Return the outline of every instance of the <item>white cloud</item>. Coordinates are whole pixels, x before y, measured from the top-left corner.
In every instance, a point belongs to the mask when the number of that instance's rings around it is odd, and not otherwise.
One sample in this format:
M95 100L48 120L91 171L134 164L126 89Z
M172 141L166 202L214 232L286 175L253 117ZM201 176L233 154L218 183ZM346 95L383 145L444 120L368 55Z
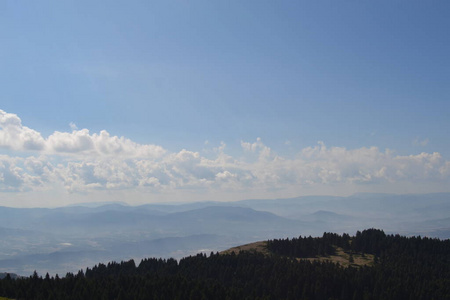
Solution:
M32 165L32 161L35 159L34 157L24 158L1 155L0 158L0 192L15 192L35 190L40 189L47 180L49 175L44 173L46 172L36 171L40 169L42 170L46 167L42 166Z
M78 130L78 129L77 125L73 122L70 122L69 125L71 129L71 130L75 131L73 130Z
M265 147L262 142L261 140L262 139L258 137L256 141L256 142L253 143L241 141L241 145L244 150L247 151L255 152L258 148L263 148Z
M270 148L263 144L261 138L258 137L256 141L257 142L252 143L241 141L241 146L245 151L250 152L258 152L259 154L259 158L262 160L266 160L273 156L273 154Z
M450 162L446 161L437 153L425 153L407 156L397 156L389 151L381 151L374 147L349 150L341 147L329 147L320 145L303 149L297 157L290 159L277 156L268 157L255 153L257 160L250 162L235 159L222 153L218 153L215 159L208 159L195 152L184 150L177 153L167 154L161 158L143 158L123 159L106 156L96 160L88 160L76 159L55 165L43 158L29 157L20 162L4 160L0 166L2 190L22 190L26 187L32 189L55 181L59 182L71 193L88 192L92 190L129 189L143 188L155 191L167 191L186 188L225 192L229 189L242 191L254 189L264 190L273 189L281 189L295 186L299 187L329 184L387 184L405 181L448 181L450 176ZM259 151L264 152L264 147Z
M127 157L148 157L146 158L160 157L166 152L161 146L153 145L141 145L123 137L111 136L108 132L104 130L99 133L90 134L88 129L75 130L76 125L72 123L70 124L73 130L72 132L60 132L56 131L45 140L39 132L22 125L22 121L17 115L4 112L0 109L0 148L3 148L18 151L32 151L49 154L104 156Z
M0 157L0 191L16 191L21 190L25 181L23 175L22 170L16 166L16 162L15 159L4 156Z
M4 155L0 157L0 192L21 192L43 190L51 190L60 186L70 193L90 193L96 191L125 190L164 193L169 193L179 190L186 190L213 195L225 195L230 192L237 192L243 198L250 190L264 193L268 191L281 190L300 191L304 188L324 186L361 186L376 185L382 188L391 185L406 183L416 184L439 183L446 187L450 182L450 162L446 160L438 153L422 153L415 155L401 156L390 150L381 151L376 147L349 149L342 147L328 147L321 141L315 146L301 149L295 157L283 157L278 155L258 138L253 142L240 141L244 156L231 156L225 153L226 144L222 143L205 157L201 153L184 149L176 153L168 152L160 146L138 144L124 137L111 136L107 131L91 134L88 129L74 130L70 132L55 132L46 139L38 132L23 125L18 116L0 111L0 148L22 151L29 151L36 155L20 158Z
M22 125L21 120L16 114L7 113L0 109L0 147L9 149L13 150L24 151L30 150L33 151L37 151L42 150L45 146L45 142L40 133L27 127Z
M93 189L111 189L132 188L137 186L137 176L132 164L116 159L111 159L109 160L105 160L93 162L70 162L66 165L58 165L56 171L65 188L70 192L86 192Z
M48 138L47 143L47 148L51 151L58 153L75 153L86 152L94 150L94 145L92 137L87 129L84 129L77 131L74 130L72 133L62 132L55 132Z
M88 129L83 129L81 130L75 130L71 133L64 132L55 132L46 141L48 153L57 154L89 155L94 156L133 157L144 157L151 158L160 157L166 152L161 146L153 145L141 145L123 137L111 136L108 132L104 130L99 133L90 134Z

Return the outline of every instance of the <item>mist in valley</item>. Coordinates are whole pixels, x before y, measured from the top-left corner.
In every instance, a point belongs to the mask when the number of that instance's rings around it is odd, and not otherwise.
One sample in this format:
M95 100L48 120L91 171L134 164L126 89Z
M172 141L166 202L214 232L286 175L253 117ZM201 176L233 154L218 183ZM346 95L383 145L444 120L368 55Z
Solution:
M224 250L234 246L267 239L304 236L320 236L325 232L345 233L354 234L358 230L369 228L378 228L390 233L409 236L418 235L446 239L450 237L450 193L401 195L385 194L357 194L347 197L323 196L309 196L284 199L260 200L256 199L233 202L197 202L185 204L152 204L137 206L129 206L123 203L112 203L104 205L71 206L56 208L16 208L0 207L0 233L2 237L0 248L0 272L9 272L27 276L35 270L40 274L64 275L100 263L133 259L138 263L142 258L155 257L178 259L201 252L209 253Z

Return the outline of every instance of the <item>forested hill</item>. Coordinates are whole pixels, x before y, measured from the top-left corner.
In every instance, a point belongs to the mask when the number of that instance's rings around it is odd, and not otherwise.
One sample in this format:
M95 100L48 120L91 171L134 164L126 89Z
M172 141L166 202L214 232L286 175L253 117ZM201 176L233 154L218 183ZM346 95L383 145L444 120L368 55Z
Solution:
M352 299L450 299L450 241L418 237L406 237L398 235L386 235L382 230L370 229L359 232L354 236L325 233L321 238L301 237L293 239L270 240L266 244L266 253L255 251L243 251L237 254L233 253L189 256L180 260L151 258L142 260L137 266L133 260L119 263L100 264L74 274L69 273L64 277L40 276L36 273L28 278L12 279L8 276L0 281L0 296L17 299L221 299L322 299L327 300ZM371 264L355 267L351 264L346 266L329 260L325 261L302 259L297 258L325 257L335 255L338 248L350 255L364 255L373 257Z

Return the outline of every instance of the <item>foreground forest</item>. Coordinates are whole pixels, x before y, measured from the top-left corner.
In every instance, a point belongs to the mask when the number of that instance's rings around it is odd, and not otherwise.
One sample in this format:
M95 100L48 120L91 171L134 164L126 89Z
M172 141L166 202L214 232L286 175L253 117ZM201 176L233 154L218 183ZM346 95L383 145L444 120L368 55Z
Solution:
M142 260L137 266L133 260L117 263L100 264L75 274L69 273L62 277L40 276L36 273L26 278L13 279L8 276L0 281L0 296L16 299L216 299L322 299L326 300L339 299L407 299L450 299L450 240L445 240L417 237L406 237L398 235L386 235L382 230L368 229L351 236L326 233L320 238L302 237L291 239L268 240L264 253L256 251L242 251L237 254L233 252L225 254L213 253L209 255L201 254L184 258L180 260L151 258ZM324 257L334 255L338 249L342 249L352 257L357 255L374 257L369 265L361 265L351 264L347 266L331 261L305 259L301 258Z

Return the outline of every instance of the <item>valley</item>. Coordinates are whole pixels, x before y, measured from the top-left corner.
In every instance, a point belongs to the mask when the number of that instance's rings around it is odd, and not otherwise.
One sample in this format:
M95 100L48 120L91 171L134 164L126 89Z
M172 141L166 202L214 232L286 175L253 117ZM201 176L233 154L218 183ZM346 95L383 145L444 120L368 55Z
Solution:
M109 204L92 207L78 206L55 208L18 208L0 207L0 234L2 241L0 248L0 272L9 272L27 276L34 272L64 275L100 262L117 261L132 259L139 260L146 257L173 258L177 259L200 252L207 253L226 250L234 246L281 237L319 236L324 232L347 233L353 234L361 228L382 228L388 233L394 232L407 236L419 235L446 239L450 237L450 194L407 195L373 194L359 194L347 197L316 196L267 200L247 200L235 202L201 202L185 204L150 204L139 206L129 206L125 204Z

